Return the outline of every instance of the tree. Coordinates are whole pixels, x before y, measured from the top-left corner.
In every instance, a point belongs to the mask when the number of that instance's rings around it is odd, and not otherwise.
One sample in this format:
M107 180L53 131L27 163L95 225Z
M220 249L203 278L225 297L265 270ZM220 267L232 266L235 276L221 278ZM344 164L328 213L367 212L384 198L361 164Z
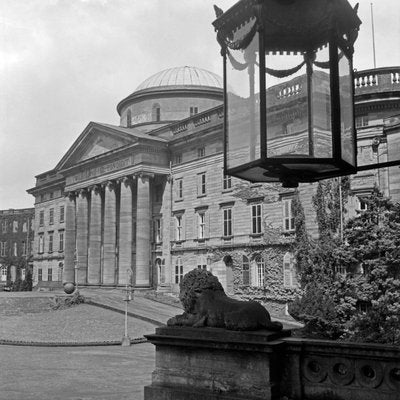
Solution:
M329 199L317 190L317 195L322 201L313 201L316 207L320 206L317 218L322 233L317 241L308 240L308 244L298 243L297 254L301 255L301 265L303 296L294 301L289 310L295 318L306 323L305 333L311 336L355 341L400 344L400 204L394 204L375 189L372 194L364 199L367 209L347 222L343 235L345 241L341 242L337 236L337 225L327 223L334 212L329 211L329 204L333 204L334 199ZM347 271L346 276L341 273Z

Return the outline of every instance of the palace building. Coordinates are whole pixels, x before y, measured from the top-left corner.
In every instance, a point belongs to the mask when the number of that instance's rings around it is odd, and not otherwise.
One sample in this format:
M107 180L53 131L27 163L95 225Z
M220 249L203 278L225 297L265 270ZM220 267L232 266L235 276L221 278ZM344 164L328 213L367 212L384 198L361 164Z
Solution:
M212 271L219 279L228 293L261 299L275 312L283 312L286 304L298 291L296 268L290 248L294 232L294 221L291 204L295 189L284 189L278 184L252 184L223 174L223 85L221 77L203 69L185 66L162 71L147 79L117 105L120 122L119 126L90 122L54 169L37 175L35 187L28 190L35 198L34 284L56 276L64 282L78 282L79 286L116 287L130 283L137 288L153 288L163 292L177 293L182 275L194 268L204 268ZM358 72L356 76L356 105L360 163L390 159L391 152L400 153L400 67ZM376 183L396 201L400 201L400 176L398 166L382 170L373 170L351 178L351 198L348 203L350 216L363 206L357 195L368 193ZM301 76L288 83L272 88L277 97L276 105L300 104L303 95ZM302 144L290 137L301 124L301 109L285 112L285 124L279 124L280 111L277 107L275 135L288 136L285 143ZM310 234L317 234L312 200L315 185L301 184L299 189Z

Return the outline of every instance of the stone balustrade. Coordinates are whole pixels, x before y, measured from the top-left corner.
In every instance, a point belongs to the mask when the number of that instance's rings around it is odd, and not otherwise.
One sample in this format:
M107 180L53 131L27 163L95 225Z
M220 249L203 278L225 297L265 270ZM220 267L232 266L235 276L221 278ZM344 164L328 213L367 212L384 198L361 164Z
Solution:
M358 71L355 72L354 84L355 90L355 96L364 94L381 92L394 91L400 91L400 67L387 67L385 68L381 68Z
M286 344L284 363L285 367L281 383L281 390L282 394L293 400L302 399L326 398L347 400L395 400L400 398L400 351L398 347L373 344L366 344L326 341L320 341L305 339L288 338L284 340Z
M274 332L263 331L247 332L238 332L212 328L157 327L155 335L145 335L156 347L156 363L151 385L145 388L145 400L189 399L262 400L284 399L293 400L398 400L400 395L400 348L393 346L312 340L289 337L290 331Z

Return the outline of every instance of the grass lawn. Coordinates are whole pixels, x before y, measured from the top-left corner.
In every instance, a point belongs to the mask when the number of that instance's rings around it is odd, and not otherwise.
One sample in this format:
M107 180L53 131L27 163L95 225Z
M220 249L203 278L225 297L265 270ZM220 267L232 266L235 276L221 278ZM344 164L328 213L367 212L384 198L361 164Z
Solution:
M33 313L22 314L10 316L6 315L1 315L0 332L0 340L6 340L44 342L90 342L117 341L121 340L124 334L125 320L125 315L86 304L80 304L67 309L56 310ZM154 333L155 327L153 324L130 317L128 317L128 334L131 339L135 338L139 338L148 333Z

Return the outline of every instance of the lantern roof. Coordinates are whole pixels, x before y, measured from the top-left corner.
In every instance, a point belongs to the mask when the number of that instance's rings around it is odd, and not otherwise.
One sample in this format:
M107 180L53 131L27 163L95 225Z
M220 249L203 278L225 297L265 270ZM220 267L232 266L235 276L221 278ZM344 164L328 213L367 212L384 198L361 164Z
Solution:
M257 30L257 17L263 25L266 51L303 52L325 46L333 29L339 37L347 36L346 40L353 41L349 37L357 31L361 22L357 15L356 10L351 7L347 0L241 0L224 13L220 12L218 18L212 23L222 39L228 42L232 42L237 34L245 24L253 24Z

